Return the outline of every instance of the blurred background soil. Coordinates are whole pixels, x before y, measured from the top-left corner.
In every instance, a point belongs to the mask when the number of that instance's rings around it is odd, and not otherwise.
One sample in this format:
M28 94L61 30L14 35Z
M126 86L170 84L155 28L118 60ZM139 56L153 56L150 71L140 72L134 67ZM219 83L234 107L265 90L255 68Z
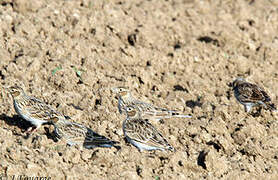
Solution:
M0 111L0 177L18 175L51 177L53 179L230 179L278 179L278 130L277 115L266 111L255 117L246 114L242 105L237 103L228 84L241 75L249 81L265 87L277 105L278 73L278 1L241 0L229 1L216 0L212 1L174 0L157 1L151 0L45 0L32 1L26 0L0 0L0 80L1 86L20 84L27 93L43 100L64 114L73 118L76 122L84 124L101 134L120 142L121 150L96 148L92 150L75 147L67 147L63 141L56 142L51 139L47 132L52 130L52 126L44 126L27 139L22 131L29 125L17 116L13 108L11 97L1 88ZM122 130L122 122L126 116L118 114L116 98L108 89L117 86L128 86L136 97L159 106L183 111L194 115L192 119L169 119L155 125L176 149L176 153L158 152L140 152L134 147L124 141Z

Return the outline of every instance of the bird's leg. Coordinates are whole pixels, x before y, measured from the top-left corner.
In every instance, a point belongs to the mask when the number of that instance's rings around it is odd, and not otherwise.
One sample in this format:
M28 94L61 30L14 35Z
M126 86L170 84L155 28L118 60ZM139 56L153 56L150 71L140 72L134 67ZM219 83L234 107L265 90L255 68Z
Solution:
M31 126L33 127L29 127L26 132L28 135L29 135L36 131L38 128L37 126Z
M250 112L252 108L252 106L250 105L246 105L244 106L245 108L245 112L250 113Z

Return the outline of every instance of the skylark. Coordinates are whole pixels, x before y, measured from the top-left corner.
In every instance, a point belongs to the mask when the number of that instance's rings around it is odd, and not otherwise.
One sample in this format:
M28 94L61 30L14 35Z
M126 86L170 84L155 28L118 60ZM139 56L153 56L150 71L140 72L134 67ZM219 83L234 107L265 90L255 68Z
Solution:
M11 86L13 87L6 88L11 95L13 99L13 102L15 110L19 116L20 116L27 121L28 121L34 126L32 127L28 128L27 133L31 133L38 129L41 125L46 124L51 124L56 122L60 119L65 119L65 117L61 114L45 103L37 98L26 95L24 91L21 87L17 86Z
M55 135L60 139L65 139L67 143L69 146L78 145L83 145L84 148L91 149L97 147L105 147L109 148L113 146L118 147L114 145L118 142L110 140L107 138L96 133L89 128L85 127L84 125L66 120L60 120L55 123L54 124L55 129L54 130Z
M232 85L234 92L234 94L236 98L240 103L244 105L245 109L245 110L248 114L252 109L252 107L257 106L259 106L263 107L268 110L273 111L277 111L276 107L272 102L270 97L265 91L263 88L258 86L258 85L247 82L245 79L241 78L237 78L237 79L233 81Z
M112 88L112 92L116 94L118 101L118 108L120 113L122 113L125 107L130 106L132 106L137 107L140 112L142 117L150 118L151 119L160 120L162 119L175 117L182 118L189 118L193 117L190 115L186 115L182 114L179 112L174 110L170 110L163 108L157 107L151 104L138 100L132 96L132 95L128 88L120 87L116 87L118 88Z
M123 125L123 129L124 135L128 141L129 142L136 147L137 147L140 152L144 150L157 150L166 151L164 150L174 151L174 149L167 141L157 129L150 123L146 119L142 119L139 111L138 108L131 106L127 106L126 108L127 118L124 120Z

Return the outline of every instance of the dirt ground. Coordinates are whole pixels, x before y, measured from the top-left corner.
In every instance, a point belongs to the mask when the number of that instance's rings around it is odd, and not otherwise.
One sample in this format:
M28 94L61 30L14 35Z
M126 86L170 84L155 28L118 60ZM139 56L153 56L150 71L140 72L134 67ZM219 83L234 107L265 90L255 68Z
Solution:
M22 85L27 93L43 100L64 114L72 117L77 122L82 123L103 135L120 142L121 150L96 148L92 150L76 147L67 147L63 141L56 142L48 136L52 126L43 126L27 139L24 132L28 124L16 116L11 99L1 88L0 111L0 179L15 177L46 177L53 179L216 179L278 179L278 131L277 114L264 111L257 117L246 114L242 105L237 103L228 84L241 75L249 81L263 86L278 105L278 33L278 2L274 0L264 1L255 0L215 1L171 0L160 1L148 0L82 0L40 0L36 1L20 0L0 0L0 78L1 86L9 86L16 83ZM127 85L136 97L163 107L180 110L193 115L191 119L169 119L155 125L176 149L176 152L140 152L134 147L124 141L122 127L125 116L118 113L116 97L107 88Z

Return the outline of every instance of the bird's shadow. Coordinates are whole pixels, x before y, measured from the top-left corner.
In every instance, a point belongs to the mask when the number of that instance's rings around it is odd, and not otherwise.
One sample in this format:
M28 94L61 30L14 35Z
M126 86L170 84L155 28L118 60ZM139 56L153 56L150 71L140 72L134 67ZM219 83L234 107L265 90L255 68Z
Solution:
M197 105L197 107L202 107L203 103L201 100L201 97L197 97L197 100L189 100L185 102L187 103L185 103L187 107L192 108L190 109L194 109Z
M260 107L256 107L255 110L253 110L250 114L251 116L256 117L262 116L262 109L264 108Z
M12 117L8 116L5 114L1 114L0 117L0 122L1 120L4 121L7 125L11 126L15 126L22 130L20 131L23 133L25 133L30 127L34 126L31 123L25 120L18 115L13 115ZM50 132L48 128L44 127L46 133L44 134L46 135L48 139L52 139L54 142L58 142L57 141L54 135ZM25 139L28 139L30 135L30 134L23 135L23 134L20 136L24 136ZM18 135L20 135L19 133Z
M22 133L23 132L27 131L28 128L32 127L32 124L29 122L25 120L18 115L13 115L12 117L8 116L5 114L1 114L0 116L0 120L4 121L7 125L11 126L15 126L21 129Z
M45 134L49 140L50 139L54 141L54 142L58 142L59 140L59 139L55 133L54 132L50 132L50 129L48 127L44 127L44 129L46 133Z

